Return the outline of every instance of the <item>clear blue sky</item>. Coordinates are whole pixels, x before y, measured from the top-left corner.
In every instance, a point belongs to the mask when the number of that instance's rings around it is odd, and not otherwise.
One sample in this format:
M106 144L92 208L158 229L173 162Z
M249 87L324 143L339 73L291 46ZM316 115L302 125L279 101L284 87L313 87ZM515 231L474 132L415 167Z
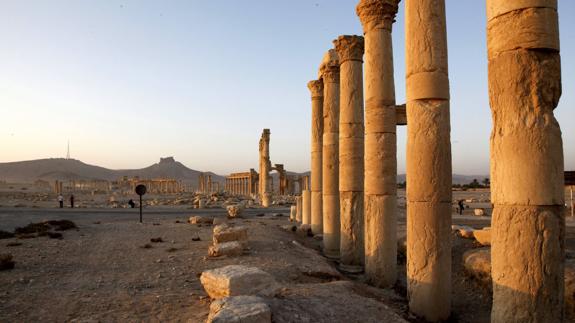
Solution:
M70 138L72 158L111 168L138 168L157 162L161 156L173 156L191 168L225 173L257 168L259 136L263 128L271 128L271 163L284 163L288 170L299 171L309 170L310 148L310 95L305 83L317 77L317 68L324 52L332 46L331 41L341 34L362 34L361 25L355 13L356 0L284 0L214 1L200 0L178 1L0 0L0 162L66 156L66 142ZM485 27L485 0L447 0L447 16L451 97L453 172L468 174L488 174L489 140L491 120L488 102ZM563 93L556 115L562 127L566 169L575 169L575 19L575 1L561 0L559 4ZM405 101L403 1L394 28L395 79L398 104ZM405 129L400 129L398 139L398 172L405 171Z

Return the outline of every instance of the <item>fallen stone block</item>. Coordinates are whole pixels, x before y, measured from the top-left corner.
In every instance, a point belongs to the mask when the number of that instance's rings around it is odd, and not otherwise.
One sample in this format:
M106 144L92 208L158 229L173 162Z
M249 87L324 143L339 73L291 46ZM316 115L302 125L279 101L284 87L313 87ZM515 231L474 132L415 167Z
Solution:
M461 237L466 238L474 238L473 232L476 230L471 227L463 225L452 225L452 232L457 232Z
M237 205L230 205L226 207L227 213L228 211L228 217L231 218L239 218L243 212L243 205L239 204L235 204Z
M284 230L291 232L295 232L297 230L297 226L290 224L286 225L282 225L281 228Z
M485 209L481 208L475 208L474 211L474 215L477 216L485 216L486 214Z
M191 216L188 221L191 224L213 224L214 218L209 217L195 216Z
M304 274L304 275L323 279L338 280L342 278L342 276L321 254L314 250L306 247L296 241L292 241L293 247L294 245L299 252L298 259L301 259L296 265L297 269Z
M247 228L243 226L232 227L226 224L221 224L214 227L213 234L213 243L216 244L226 242L234 241L238 241L245 247L247 246L248 236L247 232Z
M255 296L235 296L233 297L228 297L214 301L210 306L210 312L206 323L271 323L271 308L266 304L262 298Z
M490 248L480 248L466 251L463 256L464 267L468 274L482 282L487 285L491 285L491 265Z
M236 241L230 241L232 242L227 242L215 244L211 245L208 250L209 257L232 256L238 256L242 255L244 247L240 242Z
M477 230L473 231L474 238L482 245L485 246L490 246L491 244L491 232L490 227L487 227L481 230Z
M273 296L277 293L279 286L273 277L265 271L255 267L249 267L238 265L227 266L203 272L200 278L201 283L208 294L211 298L216 299L231 296L248 295Z

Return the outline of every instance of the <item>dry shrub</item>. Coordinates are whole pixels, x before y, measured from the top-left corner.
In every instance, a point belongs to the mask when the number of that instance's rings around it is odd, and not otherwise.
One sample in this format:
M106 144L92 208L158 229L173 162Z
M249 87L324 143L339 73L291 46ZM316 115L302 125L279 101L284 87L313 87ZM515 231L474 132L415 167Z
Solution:
M56 232L57 231L64 231L72 229L76 229L78 228L74 222L69 220L50 220L50 221L43 222L55 227Z
M141 248L146 249L151 249L152 247L152 245L150 244L146 244L142 246L141 247Z
M170 248L169 248L165 251L170 252L174 252L178 250L177 248L172 247Z
M7 239L12 238L14 237L14 233L6 231L0 230L0 239Z
M15 262L11 259L13 259L13 256L10 254L0 254L0 270L6 270L13 269L15 265Z
M22 235L40 233L48 231L51 227L46 223L42 222L40 223L31 223L23 227L17 227L14 231L16 235Z
M8 247L20 246L23 244L19 242L11 242L5 245Z
M160 237L156 238L152 238L149 240L153 243L159 243L164 242L162 238Z

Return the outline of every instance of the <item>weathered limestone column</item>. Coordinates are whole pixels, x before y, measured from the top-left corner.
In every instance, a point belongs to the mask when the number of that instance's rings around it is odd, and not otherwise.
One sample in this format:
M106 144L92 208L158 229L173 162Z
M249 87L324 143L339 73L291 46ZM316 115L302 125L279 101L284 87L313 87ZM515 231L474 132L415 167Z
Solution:
M356 9L364 29L365 45L365 182L365 271L370 282L379 287L391 287L395 284L397 277L397 160L396 115L392 41L392 24L398 9L399 0L361 0Z
M492 255L493 301L491 322L562 322L564 318L564 246L565 230L564 207L564 164L561 131L553 113L561 94L561 78L558 27L557 0L533 0L529 1L507 0L487 0L487 29L489 93L493 124L491 139L491 195L494 206L492 221Z
M449 94L445 7L444 0L405 0L406 37L406 86L408 130L407 140L407 269L409 308L413 313L430 321L446 320L450 315L451 293L451 181L452 177L451 164Z
M362 272L364 263L364 168L364 123L363 100L362 59L364 48L364 41L362 36L340 36L334 42L340 64L340 100L339 141L339 180L340 202L340 226L341 230L340 249L340 266L342 270L350 272Z
M323 166L322 171L323 231L323 239L324 255L329 258L339 258L340 238L339 179L339 94L340 91L339 86L339 61L335 49L331 49L325 54L320 67L320 72L324 87L324 92L323 111L324 119L323 123L324 127L323 137L322 162Z
M296 199L296 221L297 223L301 223L302 221L302 196L297 196Z
M271 167L270 157L269 153L270 131L269 129L264 129L259 143L260 159L260 172L259 181L260 195L262 206L267 207L271 206L271 196L269 178L269 174Z
M307 85L311 93L312 105L311 132L311 224L311 229L313 234L323 234L322 195L322 161L323 111L323 81L319 79L310 81Z
M311 191L307 189L302 191L302 224L307 224L311 225Z

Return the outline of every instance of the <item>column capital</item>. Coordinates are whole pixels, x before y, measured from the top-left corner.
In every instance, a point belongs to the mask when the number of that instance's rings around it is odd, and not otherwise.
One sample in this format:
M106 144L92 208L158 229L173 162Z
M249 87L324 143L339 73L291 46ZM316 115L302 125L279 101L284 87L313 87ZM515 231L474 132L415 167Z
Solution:
M319 70L319 77L323 79L324 84L327 83L339 83L339 58L335 49L329 49L324 56L320 65Z
M392 23L395 22L395 17L397 13L400 0L360 0L356 8L356 12L363 26L364 33L374 29L385 29L391 31Z
M362 62L362 59L364 51L364 39L362 36L352 35L343 35L334 40L333 42L338 55L340 64L344 63L345 61L352 60L358 61Z
M313 80L308 82L307 85L311 93L312 99L314 98L318 98L323 97L323 83L322 79L317 79L319 80Z

